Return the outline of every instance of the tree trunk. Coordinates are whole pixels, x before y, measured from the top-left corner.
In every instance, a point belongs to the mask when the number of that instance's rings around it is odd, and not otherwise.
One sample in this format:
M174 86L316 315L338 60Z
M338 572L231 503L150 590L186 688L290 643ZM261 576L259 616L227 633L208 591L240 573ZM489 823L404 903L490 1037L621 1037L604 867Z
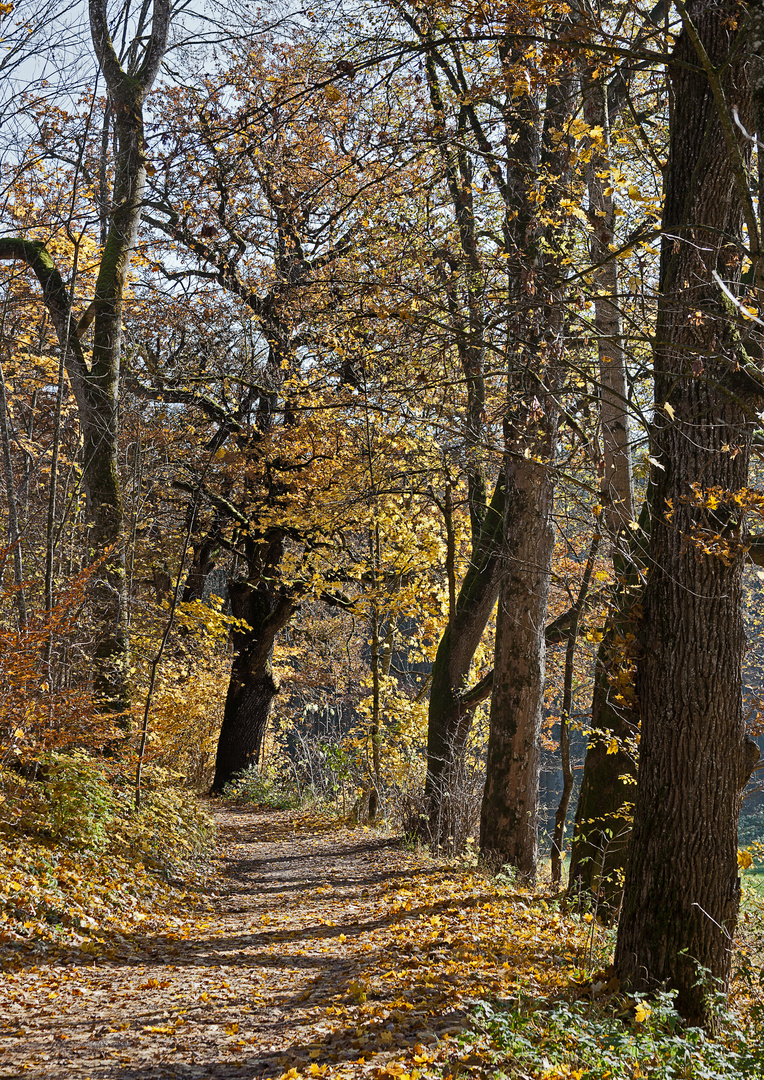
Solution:
M507 375L508 407L504 420L506 496L489 738L480 830L480 856L489 866L512 865L527 881L535 881L538 855L538 813L540 746L546 652L546 620L555 532L553 518L556 451L564 333L561 298L555 288L560 279L558 239L540 213L531 182L540 169L557 178L561 195L570 169L568 146L559 136L571 114L574 86L573 71L563 69L547 91L541 129L538 122L539 101L533 93L512 96L503 115L507 145L512 147L507 170L507 209L513 216L505 225L516 255L509 282L510 335L515 347ZM511 80L520 56L510 38L500 49L506 79Z
M456 140L449 142L437 77L436 50L430 35L427 67L430 96L446 160L459 163L446 170L468 278L474 283L470 291L468 336L461 331L457 337L468 394L467 439L468 459L473 462L484 411L483 357L486 331L483 303L480 249L476 241L472 197L474 189L473 172L461 127L469 122L487 169L505 206L504 234L509 282L510 333L520 342L538 336L529 300L536 295L545 227L540 224L537 203L528 195L540 166L561 180L569 168L566 142L558 137L572 97L565 77L549 89L541 132L538 123L539 104L533 95L508 95L504 103L505 146L512 146L505 173L474 111L459 109ZM505 542L507 505L500 478L491 503L485 510L479 472L468 470L473 547L472 561L457 602L456 612L441 641L434 664L429 713L427 795L431 835L436 844L448 839L450 817L447 800L461 764L473 713L462 704L463 684L497 596ZM510 37L498 43L498 59L504 69L507 85L514 85L514 65L518 60ZM507 373L509 395L515 391L528 357ZM454 322L459 325L449 286L445 291ZM519 441L506 443L507 454L516 454L526 432ZM505 457L501 470L514 475L513 461ZM544 649L544 615L538 628Z
M591 905L606 922L618 908L622 892L636 781L636 765L634 754L627 751L626 746L636 747L639 729L639 716L635 706L631 674L632 658L628 655L626 638L611 625L606 631L598 650L595 667L595 683L592 704L591 730L575 817L568 890L571 898L585 906ZM636 613L630 608L619 623L624 629L629 615L634 619Z
M450 798L463 753L471 722L472 711L463 708L461 698L472 661L496 601L499 585L501 538L504 525L505 486L502 475L498 481L485 516L474 555L463 581L456 601L454 617L449 623L440 641L433 666L428 719L427 771L425 797L429 815L429 838L436 847L449 845L451 834Z
M88 0L93 46L107 85L117 138L112 208L95 288L93 348L85 385L88 415L83 425L84 456L83 479L88 497L94 549L107 555L93 591L97 631L94 652L94 691L103 711L121 714L126 727L130 702L126 575L122 504L117 463L118 415L123 293L140 220L146 170L143 104L158 72L166 46L170 15L168 0L154 0L152 26L141 65L129 73L122 68L111 41L105 0ZM129 54L136 51L135 41Z
M511 457L506 468L505 550L498 608L490 729L486 767L486 783L481 811L480 844L481 859L494 868L510 863L527 881L535 881L538 852L539 755L545 668L545 626L554 542L553 508L554 478L550 467L531 458ZM556 433L556 417L549 422L546 461Z
M633 739L639 722L632 687L610 685L611 674L624 668L623 646L613 655L613 646L624 639L635 616L634 582L624 589L624 572L628 572L635 540L628 527L634 516L633 482L627 406L628 386L618 294L618 262L611 255L615 224L613 197L606 194L610 163L610 138L606 83L588 71L584 74L584 116L590 127L602 129L602 141L593 143L588 175L589 211L594 227L591 243L592 263L595 267L595 325L597 332L602 433L602 470L600 486L603 524L610 539L616 582L613 592L613 617L620 628L607 631L597 654L590 734L576 814L569 879L569 893L581 902L594 904L602 914L615 910L620 903L633 795L624 776L636 781L635 759L621 750L613 753L613 746Z
M14 600L17 610L19 630L24 631L27 626L27 610L24 589L23 557L17 507L9 426L9 418L4 375L2 361L0 361L0 431L2 435L3 460L7 502L9 543L13 548L15 589Z
M231 582L229 588L232 616L245 622L235 629L233 636L235 652L217 750L215 775L211 791L219 795L234 777L249 766L257 764L273 701L279 688L273 676L272 663L274 644L279 631L287 624L296 607L296 600L270 586L261 578L257 585L246 579Z
M743 650L742 583L745 526L735 497L746 485L752 432L763 388L756 372L747 373L733 309L712 276L717 273L734 292L740 275L743 211L735 160L745 167L748 147L720 107L722 94L735 104L742 124L751 128L751 99L741 54L729 56L741 10L733 3L696 0L680 12L685 25L669 69L673 95L664 209L658 321L655 352L655 404L651 450L663 468L654 470L649 575L644 601L644 632L636 676L642 720L639 776L631 850L615 960L620 981L632 989L674 988L680 1013L691 1022L712 1023L711 994L728 986L740 895L737 861L737 821L742 790L753 762L745 734L741 694Z
M450 604L449 621L440 641L433 667L428 716L428 749L425 800L428 811L428 838L435 848L452 847L454 821L452 807L471 723L471 711L462 709L460 698L474 657L497 597L500 542L503 517L503 485L499 482L488 505L482 437L485 415L485 377L486 320L484 308L484 274L475 222L473 164L468 150L467 117L463 109L455 120L456 130L452 131L440 85L441 69L431 20L404 16L426 45L425 66L431 113L458 240L455 251L439 250L440 277L467 396L464 418L464 437L472 548L470 564L454 604ZM453 558L449 566L450 593L455 593Z
M91 545L104 564L94 584L93 601L96 635L93 655L95 695L104 711L118 715L123 726L129 726L129 663L123 518L117 462L118 400L121 352L122 300L130 259L139 224L146 173L142 106L157 74L166 46L170 15L169 0L154 0L151 33L144 35L141 19L140 37L146 48L141 61L129 74L122 69L110 39L105 0L89 0L92 45L109 89L118 141L113 202L105 244L97 277L94 302L78 325L71 307L71 299L56 266L42 243L21 238L6 238L0 241L0 259L20 259L35 271L62 350L79 412L83 435L83 479L92 527ZM94 340L89 364L79 338L94 320Z
M217 748L215 776L211 791L216 794L221 794L228 783L248 767L257 765L273 702L278 692L278 686L272 675L272 654L255 670L244 660L234 662L224 709L224 717Z
M558 890L561 882L565 832L568 812L573 785L573 772L570 757L570 747L569 726L574 697L573 688L574 667L579 621L589 588L600 538L596 532L591 543L579 592L574 605L566 649L562 706L560 720L560 753L563 788L556 812L551 851L551 874L553 886Z

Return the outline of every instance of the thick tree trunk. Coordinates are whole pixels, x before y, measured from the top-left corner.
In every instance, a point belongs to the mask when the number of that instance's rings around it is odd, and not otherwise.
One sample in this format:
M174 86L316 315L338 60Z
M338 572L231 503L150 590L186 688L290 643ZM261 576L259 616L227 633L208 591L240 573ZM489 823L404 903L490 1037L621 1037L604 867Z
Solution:
M755 408L761 403L761 384L755 373L746 374L733 311L712 276L716 272L733 291L740 274L743 208L736 188L735 159L744 164L749 144L731 145L736 128L720 123L719 89L736 105L742 124L751 127L751 99L741 55L729 56L740 10L734 3L697 0L682 12L685 26L670 66L673 100L664 210L659 309L655 354L655 408L651 455L661 463L654 476L649 576L644 599L644 630L636 677L642 717L639 776L633 835L615 958L620 981L633 989L674 988L680 1012L694 1022L711 1022L711 993L727 989L740 894L737 860L737 823L741 794L752 764L742 712L741 677L744 643L742 604L744 521L735 497L746 484ZM707 60L715 68L711 80L698 67Z
M225 704L224 717L217 748L215 777L212 787L212 793L221 794L228 783L249 766L257 765L273 702L278 692L278 687L272 676L271 656L257 672L244 660L234 663Z
M276 636L289 620L296 607L296 600L270 587L261 579L257 585L247 579L231 582L229 588L232 616L244 621L234 632L235 659L233 663L217 750L215 774L211 792L219 794L234 777L249 766L257 764L273 701L279 690L271 666Z
M545 625L554 542L553 507L554 477L548 466L520 456L509 460L506 471L505 547L497 617L494 675L486 769L486 783L481 811L480 846L481 858L494 869L509 863L527 880L535 881L538 852L539 757L545 666ZM550 424L549 445L553 445L556 424Z
M506 492L500 592L497 614L494 671L485 787L481 809L480 852L483 861L494 867L510 863L527 881L535 881L537 867L540 746L546 652L546 620L554 543L553 503L556 477L554 467L559 417L558 393L562 378L561 358L564 336L561 299L556 290L559 275L557 243L533 196L532 179L540 168L558 179L562 193L570 167L567 143L559 137L572 110L574 78L570 68L548 87L541 131L538 122L539 101L532 93L508 101L504 121L509 146L507 208L515 215L506 225L517 260L510 283L510 331L515 343L507 379L508 406L504 421ZM501 49L506 78L510 79L520 58L508 41Z

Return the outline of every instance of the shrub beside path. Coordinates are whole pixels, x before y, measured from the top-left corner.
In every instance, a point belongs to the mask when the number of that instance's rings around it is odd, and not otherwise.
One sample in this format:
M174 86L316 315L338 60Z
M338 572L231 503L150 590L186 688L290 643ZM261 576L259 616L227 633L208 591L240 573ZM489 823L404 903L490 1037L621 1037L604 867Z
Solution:
M190 896L182 917L148 920L128 938L106 934L87 949L60 954L6 953L0 988L0 1080L23 1077L75 1080L177 1080L271 1077L397 1077L412 1080L458 1060L469 1062L470 1008L477 1000L552 996L570 985L570 971L583 963L590 945L591 925L559 915L545 899L497 883L473 871L435 861L379 833L345 827L300 810L280 812L221 807L217 809L218 855L206 888Z

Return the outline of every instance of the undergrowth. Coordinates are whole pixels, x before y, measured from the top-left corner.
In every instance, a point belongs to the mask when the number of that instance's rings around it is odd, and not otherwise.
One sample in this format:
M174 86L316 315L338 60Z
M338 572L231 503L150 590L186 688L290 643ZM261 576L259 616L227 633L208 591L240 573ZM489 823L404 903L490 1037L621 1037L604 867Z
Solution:
M116 765L99 761L82 752L44 754L40 759L35 778L25 778L5 769L0 772L0 943L11 948L38 950L56 944L101 952L108 946L118 949L138 925L182 911L186 894L169 881L180 876L191 885L202 870L213 836L213 821L194 794L173 784L173 777L165 770L149 770L141 810L134 811L132 787Z
M253 764L238 774L225 788L223 793L225 797L239 803L266 807L279 810L296 809L305 804L313 792L301 786L294 776L284 771L267 766L262 769Z
M605 980L612 971L608 965L614 943L614 932L589 922L592 934L584 955L585 966L570 971L571 988L581 986L570 1000L564 992L555 1001L521 993L507 1001L480 1001L474 1012L475 1033L470 1037L469 1054L462 1053L450 1070L455 1078L480 1066L482 1076L530 1080L731 1080L761 1080L764 1076L764 900L749 889L744 894L734 956L732 986L729 1000L717 995L717 1036L698 1028L685 1026L674 1005L674 993L660 992L650 998L625 995L621 992L595 999L577 996L604 987L591 973L601 965L606 969Z
M723 1017L723 1036L715 1040L700 1028L684 1027L674 1007L672 994L662 993L649 1001L615 998L610 1006L589 1002L559 1002L549 1008L530 1007L499 1010L484 1002L476 1011L476 1024L484 1039L483 1056L493 1066L494 1076L528 1076L545 1080L714 1080L764 1076L764 1049L760 1016L754 1017L751 1026L744 1027L729 1013Z

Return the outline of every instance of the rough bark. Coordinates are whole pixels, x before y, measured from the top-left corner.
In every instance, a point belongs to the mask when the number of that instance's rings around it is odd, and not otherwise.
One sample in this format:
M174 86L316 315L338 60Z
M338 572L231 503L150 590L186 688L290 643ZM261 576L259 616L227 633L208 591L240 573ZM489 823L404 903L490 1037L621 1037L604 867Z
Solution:
M230 583L229 590L232 615L246 624L238 627L233 634L235 654L224 710L224 716L217 749L215 774L211 792L220 794L232 779L249 766L257 764L273 701L279 689L273 675L272 660L276 636L289 620L296 607L296 600L267 584L262 578L257 583L245 578Z
M511 331L515 341L507 378L508 399L504 425L506 455L506 489L501 581L497 614L494 672L485 787L481 810L480 855L489 866L512 865L526 880L535 881L538 851L539 748L543 702L546 647L546 619L554 542L553 511L556 449L564 336L555 239L540 214L530 184L541 169L564 185L569 170L568 147L560 137L572 109L574 82L572 70L547 89L542 126L538 121L539 102L531 93L513 101L504 115L507 144L513 148L507 171L507 204L517 216L507 223L517 260L510 282ZM509 44L500 51L507 78L511 77L517 58Z
M545 626L554 542L553 508L554 474L547 464L556 433L556 417L553 411L546 419L546 451L541 462L521 456L510 458L506 469L505 546L498 606L490 728L486 766L486 783L481 810L480 843L481 858L494 869L509 863L527 880L535 880L538 852L539 745L541 726L545 667Z
M455 135L448 136L436 74L447 67L427 33L422 35L428 44L427 69L431 103L436 120L463 257L463 275L469 283L468 317L460 320L447 282L446 295L455 327L468 395L466 438L469 462L472 447L476 447L484 401L483 370L486 324L483 312L482 269L476 237L472 200L474 186L465 133L474 139L480 159L506 209L503 225L509 283L508 306L520 353L523 341L541 339L530 308L539 284L536 275L544 230L528 191L541 166L547 166L552 176L561 177L566 169L564 141L549 138L553 127L562 130L561 121L570 104L570 86L564 81L549 88L543 125L539 126L538 103L530 94L517 99L515 92L508 93L504 106L505 145L513 147L504 170L465 88L465 106L457 111ZM473 543L472 563L459 596L469 598L466 605L457 604L455 618L450 621L436 655L429 710L427 795L431 835L436 844L448 839L448 798L453 776L457 775L473 712L462 702L463 684L496 598L505 540L496 530L495 514L481 502L479 478L468 472ZM515 85L512 37L498 43L497 59L504 72L507 87ZM509 399L514 394L528 358L517 355L511 358L507 372ZM508 442L501 470L512 469L511 459L520 444ZM502 497L501 513L506 530L506 506L500 484L493 495ZM407 20L417 30L414 17ZM552 154L543 148L558 147ZM544 617L540 629L543 642Z
M714 272L734 291L740 274L743 212L735 161L747 164L748 143L730 145L730 117L720 107L722 97L735 104L743 124L750 128L752 107L741 52L731 55L740 9L733 3L699 0L680 10L685 24L670 65L672 108L664 209L658 321L654 354L656 410L651 434L653 455L664 467L655 470L650 549L651 567L644 600L644 628L636 679L642 717L639 775L631 849L615 961L620 981L633 989L674 988L680 1012L691 1021L712 1023L709 991L727 988L740 894L737 860L737 823L741 794L752 764L742 712L741 679L743 651L742 586L744 523L732 496L746 485L755 409L761 402L761 385L740 346L735 314L713 278Z

